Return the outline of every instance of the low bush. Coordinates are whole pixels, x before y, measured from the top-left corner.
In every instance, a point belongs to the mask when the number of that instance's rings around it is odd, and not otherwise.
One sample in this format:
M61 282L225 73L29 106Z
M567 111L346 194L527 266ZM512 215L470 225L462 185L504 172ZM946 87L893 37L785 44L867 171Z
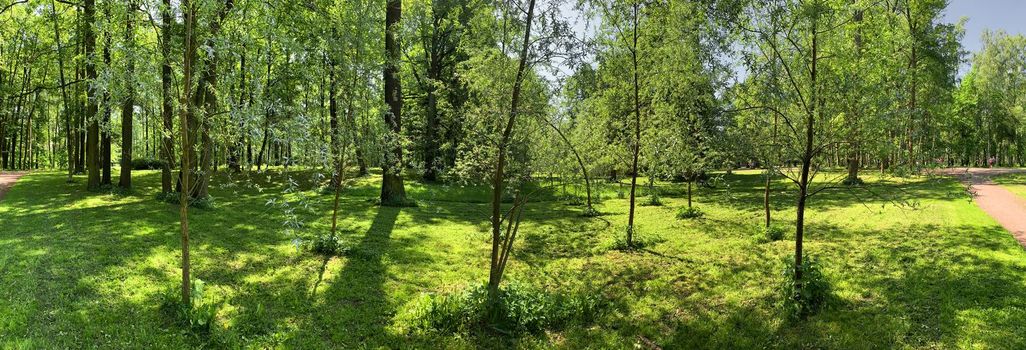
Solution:
M308 246L310 251L320 255L330 256L341 255L347 250L346 246L338 235L324 234L323 235L319 235L308 241Z
M648 199L644 204L647 206L662 206L661 198L660 197L658 192L652 192L652 193L648 198Z
M772 242L782 240L786 234L786 230L780 226L773 225L766 227L764 226L762 229L762 237L760 237L760 241L765 242Z
M542 332L548 330L558 330L573 325L585 325L597 319L609 304L596 293L554 293L517 283L509 283L499 291L498 300L489 300L486 284L448 295L426 295L414 303L410 311L411 318L415 329L429 332L460 333L495 332L510 335Z
M842 181L842 184L846 186L861 186L865 183L864 182L861 178L855 177L857 178L846 178L846 179Z
M819 263L815 258L808 256L804 257L802 266L794 266L794 255L789 258L784 261L783 282L780 289L782 296L782 308L788 318L793 321L804 319L819 312L826 304L831 292L831 288L829 282L823 274ZM801 269L801 280L795 280L795 274L796 268Z
M163 160L150 158L136 158L138 159L133 159L131 163L133 170L157 170L162 169L165 164Z
M189 201L189 205L191 208L206 209L210 209L214 208L214 198L208 195L207 197L201 198L194 198ZM170 193L159 193L156 195L156 199L161 202L178 205L180 202L180 196L178 192L172 192Z
M705 214L699 209L695 207L683 207L677 212L676 217L679 219L698 219L704 217Z
M189 303L183 302L181 295L181 291L178 287L168 288L161 296L161 301L160 310L163 314L174 322L184 327L189 331L201 334L209 334L215 321L217 311L219 305L204 301L205 284L201 279L196 279L191 282L190 299Z
M593 207L590 206L585 208L582 214L582 216L587 217L595 217L603 215L597 210Z

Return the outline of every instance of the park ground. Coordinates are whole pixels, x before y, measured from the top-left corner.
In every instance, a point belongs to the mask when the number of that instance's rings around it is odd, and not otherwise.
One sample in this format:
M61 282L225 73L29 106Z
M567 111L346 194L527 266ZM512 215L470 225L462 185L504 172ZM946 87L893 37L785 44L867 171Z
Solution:
M387 208L374 205L379 177L358 178L342 195L341 234L349 249L343 256L327 258L297 248L294 235L328 230L332 197L319 192L309 172L276 170L247 176L219 174L212 189L213 207L191 210L193 274L207 283L206 295L219 305L213 332L200 336L176 328L158 310L160 299L180 279L178 207L155 200L160 174L150 171L135 172L136 188L131 194L86 192L83 177L67 184L66 174L39 172L23 176L0 203L0 348L434 348L800 348L868 349L873 348L1026 348L1026 252L1001 225L976 206L964 185L952 177L881 178L866 174L866 188L828 190L811 199L805 250L819 259L834 291L827 309L804 321L788 321L778 307L784 260L793 253L793 234L769 243L762 239L762 175L758 172L736 172L695 191L695 205L707 213L703 219L679 220L674 215L686 202L683 184L657 183L662 206L638 206L638 233L646 248L628 252L612 249L626 226L627 201L616 184L602 182L597 207L603 216L585 217L579 199L567 198L560 185L551 186L528 205L507 280L556 292L593 291L609 302L608 311L589 324L515 337L492 334L445 334L420 331L411 327L410 309L427 294L453 293L481 284L487 277L489 245L487 187L407 183L409 195L419 203L415 208ZM794 225L793 186L781 178L773 183L773 215L779 225ZM1021 196L1026 195L1026 176L1009 174L994 181ZM639 202L646 203L653 191L643 188Z

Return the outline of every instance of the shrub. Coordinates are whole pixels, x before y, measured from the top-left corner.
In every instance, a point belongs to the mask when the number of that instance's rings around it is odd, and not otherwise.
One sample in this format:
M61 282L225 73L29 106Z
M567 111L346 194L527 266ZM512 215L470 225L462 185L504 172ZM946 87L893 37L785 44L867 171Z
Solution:
M548 330L557 330L573 325L582 325L592 322L600 316L608 304L596 293L552 293L539 289L516 283L511 283L500 289L498 301L489 301L486 284L448 295L426 295L414 303L411 311L414 328L423 331L447 333L480 332L497 332L509 335L516 335L526 333L537 333Z
M601 216L601 213L598 211L593 207L590 206L585 208L582 214L582 216L587 217L594 217Z
M214 206L214 198L208 195L207 197L196 199L195 197L189 201L189 205L191 208L204 209L212 209ZM180 204L180 194L177 192L173 192L169 193L159 193L155 196L158 201L176 205Z
M865 182L860 178L857 177L853 179L849 178L847 178L841 182L843 183L842 184L846 186L862 186Z
M183 302L181 296L180 289L172 287L166 290L161 297L161 302L160 309L163 314L182 326L187 327L188 330L196 333L209 334L216 317L218 305L204 302L205 283L199 279L194 279L191 284L190 303Z
M155 170L162 169L164 165L164 161L159 159L147 158L138 158L131 161L133 170Z
M660 197L658 192L654 192L648 197L648 201L645 204L649 206L662 206L661 198Z
M319 235L309 241L309 248L311 252L327 256L332 256L339 255L345 252L347 249L342 240L338 235L325 234Z
M660 238L654 237L643 238L640 234L636 224L632 234L632 241L629 245L626 239L626 233L631 231L633 229L627 226L624 230L624 234L616 236L612 241L601 246L607 250L630 251L641 249L665 241Z
M682 207L678 212L676 216L679 219L698 219L704 217L705 214L699 209L695 207Z
M793 255L785 263L783 271L783 282L781 288L783 302L782 306L785 313L790 320L801 320L817 313L824 307L831 292L831 288L819 265L818 261L813 257L807 256L803 259L803 263L800 267L803 276L800 281L795 281L795 267Z
M782 240L786 234L786 230L782 227L774 225L762 228L762 235L761 240L764 242L772 242Z

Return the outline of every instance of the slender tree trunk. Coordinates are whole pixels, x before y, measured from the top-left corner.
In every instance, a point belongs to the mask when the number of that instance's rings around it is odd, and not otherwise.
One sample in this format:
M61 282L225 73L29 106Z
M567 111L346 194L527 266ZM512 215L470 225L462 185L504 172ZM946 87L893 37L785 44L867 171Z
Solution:
M68 164L68 182L73 181L74 165L74 154L72 151L72 140L71 115L69 112L69 107L67 90L64 72L64 64L63 47L61 41L61 31L59 23L59 17L57 13L55 0L51 0L52 15L55 39L57 46L57 52L59 79L62 101L62 108L64 116L66 139L66 144Z
M95 52L96 40L94 28L95 16L95 0L84 0L84 20L86 67L86 79L88 83L87 92L87 105L85 117L88 125L86 139L86 163L88 170L88 180L87 189L96 190L100 189L99 147L99 123L97 114L98 110L96 91L95 87L97 76L96 68L92 58Z
M182 0L181 6L185 19L185 44L183 70L183 94L180 100L181 107L180 118L180 124L182 145L181 168L181 189L179 193L179 200L182 248L182 302L191 306L189 231L188 210L190 189L189 178L190 180L192 139L189 135L190 119L193 112L192 101L192 86L193 64L196 54L194 31L196 10L190 0Z
M336 65L332 59L329 70L329 94L328 98L329 110L330 153L334 164L335 171L331 180L331 186L336 189L336 202L338 195L338 188L341 184L342 174L343 169L341 164L342 158L340 154L340 137L338 109L337 94L337 86ZM334 227L332 231L334 235Z
M504 171L506 159L506 151L511 138L517 117L524 74L527 68L531 28L534 15L535 0L530 0L525 25L525 33L519 59L519 63L512 91L510 112L500 141L498 145L496 167L492 180L491 217L492 243L491 258L488 287L489 300L496 301L499 295L499 285L501 281L508 255L512 247L514 236L506 237L506 244L500 245L503 238L501 226L502 222L501 203L504 181ZM514 221L519 222L519 217L515 217L512 213L507 219L511 225ZM516 231L506 230L510 234Z
M694 178L693 176L692 179L688 181L687 195L688 203L688 207L691 208L692 206L692 190Z
M817 31L819 16L818 12L813 14L811 60L810 78L811 90L808 106L805 135L805 142L802 160L802 166L799 181L799 193L797 202L796 221L795 264L795 281L801 281L803 266L803 241L805 213L809 190L811 164L815 155L814 142L815 120L819 111L817 107L819 98L818 93L817 73L818 57L818 35Z
M592 204L592 200L590 184L590 177L588 173L588 170L583 161L583 159L568 138L557 126L557 125L550 120L545 119L549 126L553 128L571 151L577 160L579 167L586 184L587 204L587 209L589 212L594 210Z
M125 45L127 55L127 63L125 81L127 95L122 105L121 118L122 147L121 152L121 159L119 179L119 187L126 189L130 189L132 185L131 173L132 169L134 92L135 94L134 79L134 60L131 56L134 52L134 11L135 5L133 0L126 0Z
M765 226L768 228L771 226L771 218L770 199L771 185L772 181L771 170L768 166L766 169L765 181L764 198Z
M629 212L627 230L627 247L633 246L633 237L635 229L634 223L635 219L636 193L638 170L638 163L640 151L640 125L641 121L640 112L639 79L638 68L638 53L637 55L638 43L639 6L636 1L633 6L633 41L631 55L633 68L632 73L633 73L634 121L634 137L632 151L632 165L631 184L629 202Z
M110 89L105 89L103 96L103 104L101 121L100 158L102 175L101 176L101 185L112 185L112 159L112 152L111 147L112 140L111 135L112 129L111 120L112 106ZM104 37L103 58L106 71L111 71L111 59L112 33L105 33ZM106 18L110 18L109 4L104 7L104 14Z
M172 27L171 0L163 0L163 6L161 10L162 25L160 30L161 40L160 47L163 61L161 68L161 88L162 100L161 113L162 125L160 154L162 159L161 191L166 194L172 193L172 170L174 163L173 116L172 77L173 72L170 63L171 55L170 48L172 37Z

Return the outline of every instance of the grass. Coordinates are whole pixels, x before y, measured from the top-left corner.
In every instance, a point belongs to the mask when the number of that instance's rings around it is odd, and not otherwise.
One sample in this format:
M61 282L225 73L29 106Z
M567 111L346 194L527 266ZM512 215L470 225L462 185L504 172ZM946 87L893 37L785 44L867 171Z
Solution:
M415 331L407 318L411 307L425 293L453 293L479 284L487 278L489 244L487 188L406 183L417 208L375 207L378 177L360 178L342 196L341 235L349 250L344 256L328 258L297 249L293 238L328 231L332 196L322 194L310 173L275 171L243 177L216 176L212 190L214 208L191 210L193 276L206 281L207 295L221 305L210 336L185 334L158 313L160 295L180 281L178 207L155 201L159 172L136 172L133 194L86 193L83 177L68 185L63 173L35 173L22 178L0 205L0 348L387 348L644 348L656 344L664 348L1025 348L1026 340L1026 254L1009 234L971 203L959 183L947 178L884 179L864 175L868 189L827 191L811 199L805 251L818 257L835 293L828 309L802 323L789 323L777 305L784 257L793 253L793 231L781 241L761 243L762 177L758 172L735 172L714 188L697 188L694 205L706 213L701 220L677 220L674 213L687 203L681 184L658 183L662 206L638 206L637 233L646 243L645 250L623 251L609 249L626 227L627 199L617 199L617 184L603 184L596 192L598 217L583 216L583 206L566 204L556 186L542 188L529 205L507 274L509 279L552 291L599 290L614 306L594 324L516 338L492 335L450 335ZM772 195L776 223L794 227L793 189L783 180L778 180Z
M1021 198L1026 198L1026 174L1014 173L1016 174L1004 174L992 177L991 180L995 183L1000 185L1009 191Z

